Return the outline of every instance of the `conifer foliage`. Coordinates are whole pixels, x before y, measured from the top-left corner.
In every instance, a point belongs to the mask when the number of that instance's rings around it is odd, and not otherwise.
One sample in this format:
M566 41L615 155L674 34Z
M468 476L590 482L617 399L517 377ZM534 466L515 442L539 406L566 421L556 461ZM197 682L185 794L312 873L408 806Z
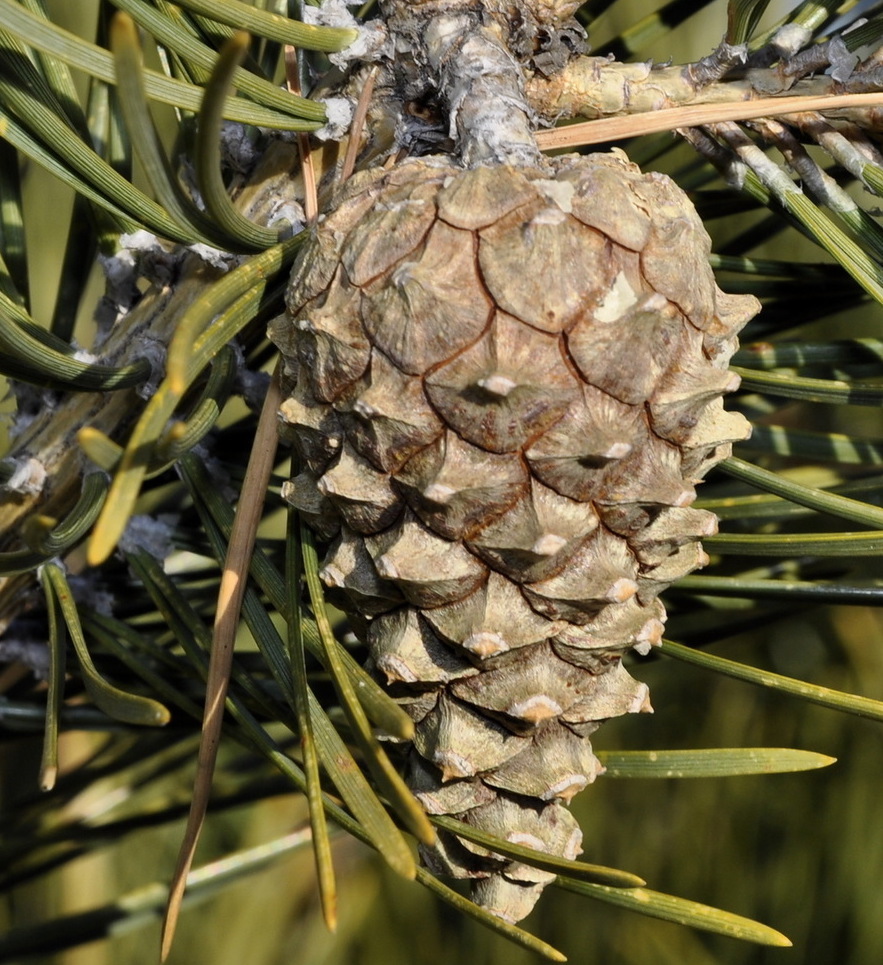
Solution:
M651 708L643 675L662 676L669 694L689 667L763 686L771 717L803 702L883 721L873 680L765 670L761 639L787 640L794 611L835 602L867 616L883 597L869 562L883 545L874 407L878 408L883 249L875 196L883 192L879 126L883 3L794 2L777 23L764 0L730 0L710 46L668 61L685 21L708 4L669 3L629 18L625 0L371 0L362 7L267 0L100 0L76 5L0 0L0 370L8 388L0 463L0 771L29 734L40 758L29 778L1 781L0 891L13 909L23 887L77 870L76 859L143 829L188 815L177 865L145 870L144 887L85 913L7 924L0 959L55 952L164 915L162 955L170 954L183 900L233 882L302 847L312 853L318 906L330 930L338 923L336 875L352 840L366 844L408 890L408 878L495 933L550 961L586 944L542 926L551 887L763 946L790 943L769 925L658 891L638 873L601 863L617 814L585 820L583 802L614 778L722 776L806 770L833 762L820 748L738 747L610 750L601 722ZM229 809L287 793L302 825L258 849L219 848L220 863L192 870L198 839ZM756 667L715 652L738 634L758 650ZM47 209L57 184L75 200L69 220ZM677 706L705 701L711 683Z

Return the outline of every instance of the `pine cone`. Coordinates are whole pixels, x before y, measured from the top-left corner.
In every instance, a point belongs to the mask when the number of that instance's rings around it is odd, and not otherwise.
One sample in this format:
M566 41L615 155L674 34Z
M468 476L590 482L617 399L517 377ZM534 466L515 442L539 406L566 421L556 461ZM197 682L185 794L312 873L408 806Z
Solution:
M629 677L620 660L629 647L644 653L660 639L665 612L657 597L668 584L706 562L698 540L717 529L714 515L691 507L695 483L749 431L743 417L724 411L720 397L739 383L726 369L740 328L758 309L755 298L722 294L708 266L709 238L687 197L665 176L643 173L616 153L553 160L545 170L495 166L463 170L442 158L411 159L388 171L363 172L353 177L298 258L288 295L289 313L271 328L293 388L281 411L299 456L300 473L286 488L287 496L323 538L331 541L321 574L334 601L348 611L370 647L372 663L416 721L416 735L407 763L410 785L429 812L448 814L517 843L572 858L580 852L581 833L566 804L602 770L587 739L602 719L650 708L646 686ZM474 898L508 921L525 917L551 875L487 852L467 841L444 834L425 862L439 873L474 879Z

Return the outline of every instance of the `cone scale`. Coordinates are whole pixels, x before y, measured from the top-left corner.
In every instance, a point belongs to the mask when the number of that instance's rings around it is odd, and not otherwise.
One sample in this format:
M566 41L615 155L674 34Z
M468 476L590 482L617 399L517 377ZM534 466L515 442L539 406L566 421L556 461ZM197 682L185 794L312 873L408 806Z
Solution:
M496 165L464 169L445 157L412 158L387 171L354 175L299 256L288 294L288 314L273 324L272 336L282 351L291 395L281 410L301 468L285 494L328 544L321 577L370 649L372 667L415 720L416 736L407 754L406 775L429 812L447 814L519 844L571 858L581 852L581 833L567 803L602 771L588 737L605 718L651 710L646 686L627 673L621 659L631 647L644 654L660 641L665 613L658 596L668 585L706 561L698 540L716 531L714 515L691 507L697 481L749 431L743 417L724 411L721 397L739 384L727 368L738 330L758 309L754 298L721 293L708 266L709 238L687 197L666 176L642 173L619 152L551 160L541 167ZM523 919L551 876L444 833L423 859L437 873L473 879L473 897L503 919Z

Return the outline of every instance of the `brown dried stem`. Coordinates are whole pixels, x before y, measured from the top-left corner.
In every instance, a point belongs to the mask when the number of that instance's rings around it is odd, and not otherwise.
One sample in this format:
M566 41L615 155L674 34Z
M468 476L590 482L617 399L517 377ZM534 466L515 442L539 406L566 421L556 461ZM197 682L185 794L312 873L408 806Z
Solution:
M623 64L596 57L580 57L570 62L563 70L551 77L535 74L527 80L526 89L528 101L537 114L551 121L577 117L595 119L637 114L653 114L675 108L721 105L787 96L825 99L879 90L880 85L871 82L867 72L855 72L843 83L825 75L790 84L780 68L747 70L742 78L698 86L692 78L688 66L657 67L647 63ZM880 101L840 101L841 106L807 108L794 106L794 110L831 109L852 120L866 130L881 129ZM770 113L784 113L771 108Z
M241 493L222 573L215 617L201 737L192 801L172 883L163 926L161 959L165 962L170 951L189 873L207 809L220 740L233 655L233 648L248 577L248 571L277 447L277 411L281 398L277 373L272 380L264 402Z
M850 108L862 109L883 107L883 93L803 96L793 95L762 98L747 102L704 104L675 107L646 114L608 117L536 133L536 141L544 151L605 142L630 137L727 121L741 121L777 115L791 115L799 112L818 111L840 111Z

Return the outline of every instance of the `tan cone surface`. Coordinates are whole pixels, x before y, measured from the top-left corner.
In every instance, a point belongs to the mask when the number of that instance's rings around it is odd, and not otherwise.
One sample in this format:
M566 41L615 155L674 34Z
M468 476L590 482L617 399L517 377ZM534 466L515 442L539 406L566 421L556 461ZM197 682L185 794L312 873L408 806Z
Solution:
M547 171L502 167L462 170L441 159L410 160L389 171L357 173L300 254L288 295L289 314L272 326L293 389L281 412L292 431L300 471L285 493L329 544L322 574L332 599L353 615L354 625L370 644L373 665L415 720L417 730L409 765L409 782L430 813L447 813L517 843L569 857L579 854L581 834L566 805L601 770L587 737L607 717L650 709L646 686L629 677L620 658L632 646L643 652L660 640L664 613L657 594L706 560L698 541L716 530L713 514L691 508L696 483L749 430L744 419L722 408L721 395L739 384L727 368L739 328L758 310L754 298L721 293L708 266L709 239L689 200L666 176L642 173L619 154L558 158ZM447 835L425 860L435 871L474 879L475 898L509 921L526 916L550 876Z

